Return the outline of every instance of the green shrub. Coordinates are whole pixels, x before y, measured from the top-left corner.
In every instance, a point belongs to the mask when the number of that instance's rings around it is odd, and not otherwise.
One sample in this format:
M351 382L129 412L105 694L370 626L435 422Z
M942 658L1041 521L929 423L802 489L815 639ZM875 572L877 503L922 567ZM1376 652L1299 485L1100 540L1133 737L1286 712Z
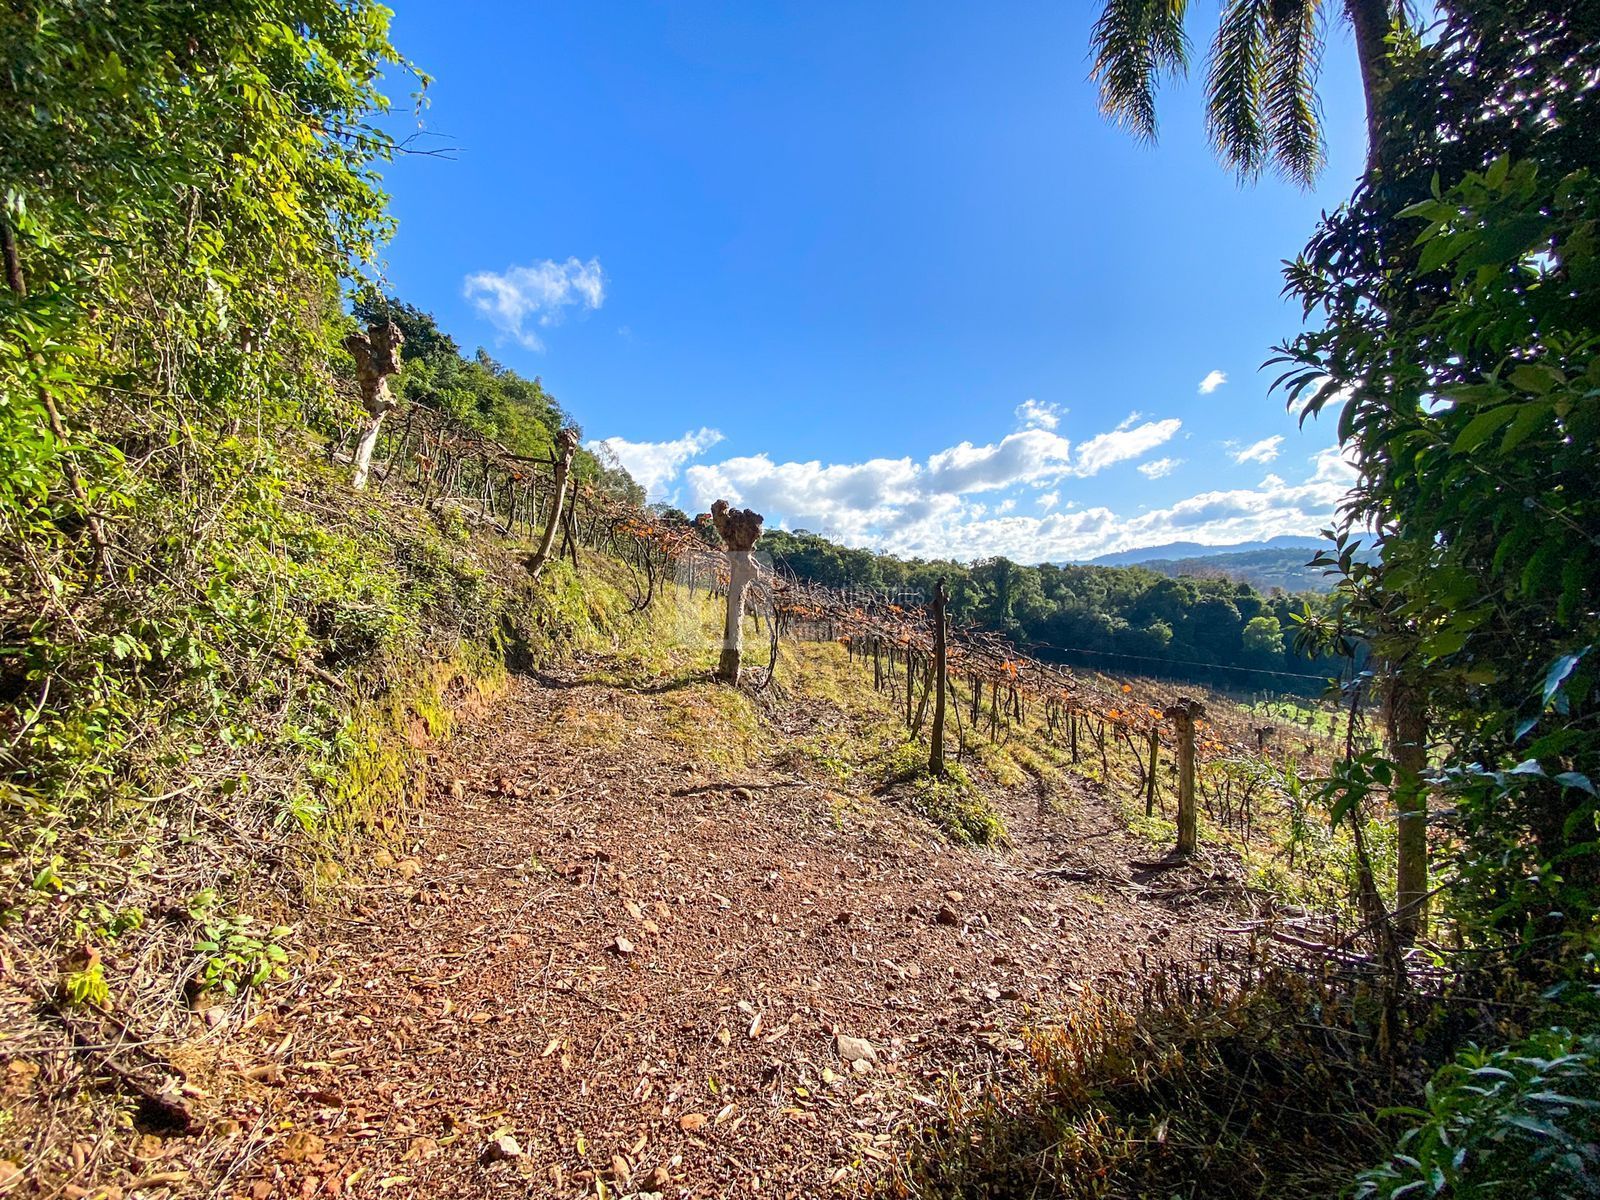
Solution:
M1424 1107L1390 1110L1418 1121L1401 1138L1390 1162L1361 1174L1355 1195L1388 1199L1449 1196L1459 1199L1600 1197L1600 1036L1551 1027L1501 1049L1466 1048L1428 1083Z

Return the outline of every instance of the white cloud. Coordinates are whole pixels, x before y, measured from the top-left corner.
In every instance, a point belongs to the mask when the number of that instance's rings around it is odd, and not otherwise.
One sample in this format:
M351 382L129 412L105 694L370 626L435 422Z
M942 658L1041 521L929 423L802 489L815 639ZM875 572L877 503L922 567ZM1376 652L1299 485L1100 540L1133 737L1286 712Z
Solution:
M1068 472L1072 466L1072 443L1067 439L1044 429L1028 429L1005 436L1000 442L978 446L966 441L931 456L927 463L928 488L933 491L957 493L991 490L1021 483L1047 483Z
M1202 395L1209 395L1227 382L1228 378L1225 372L1218 370L1212 370L1201 380L1198 386L1198 393Z
M1050 430L1056 429L1064 412L1058 405L1041 402L1030 397L1015 408L1015 415L1022 428L1036 428Z
M1175 420L1147 422L1093 436L1078 446L1044 429L1022 431L985 446L965 442L919 462L908 457L871 459L860 463L776 462L766 453L688 466L683 474L688 496L702 512L718 497L765 512L773 526L812 529L851 545L868 546L904 555L970 559L999 553L1026 562L1088 558L1112 551L1179 540L1218 544L1259 539L1282 533L1314 534L1328 525L1354 478L1353 468L1332 448L1309 459L1309 475L1298 483L1270 474L1255 487L1198 493L1160 509L1121 513L1089 497L1083 506L1068 494L1073 482L1172 437L1180 427ZM1162 477L1181 459L1141 464L1147 478ZM1033 514L1023 507L1033 488Z
M1139 464L1137 468L1146 478L1154 480L1169 475L1186 460L1169 457L1163 457Z
M1181 421L1174 418L1134 425L1129 422L1139 419L1137 413L1110 432L1097 435L1080 445L1077 456L1075 473L1081 476L1093 475L1113 464L1137 457L1171 439L1181 426Z
M1232 453L1234 461L1241 464L1249 462L1264 464L1274 461L1280 453L1280 447L1285 438L1281 435L1272 435Z
M617 437L610 437L589 442L589 448L609 451L652 498L665 485L677 477L678 471L683 464L724 440L724 435L718 430L703 427L697 431L687 432L677 439L657 442L636 442Z
M544 344L532 326L546 327L561 323L567 309L574 306L593 311L604 303L605 276L597 257L584 262L572 256L563 262L544 260L525 266L512 266L502 273L483 271L465 277L462 294L472 302L477 312L505 334L531 350L543 350Z

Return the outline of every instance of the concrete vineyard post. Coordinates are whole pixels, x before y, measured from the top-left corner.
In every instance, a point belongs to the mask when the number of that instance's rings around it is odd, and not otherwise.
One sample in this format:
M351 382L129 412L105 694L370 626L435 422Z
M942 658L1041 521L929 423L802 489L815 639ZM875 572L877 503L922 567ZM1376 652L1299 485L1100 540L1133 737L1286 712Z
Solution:
M752 510L733 510L727 501L719 499L712 507L711 513L714 524L726 547L729 566L729 579L725 625L717 678L735 685L739 682L745 595L755 573L752 550L762 531L763 517Z

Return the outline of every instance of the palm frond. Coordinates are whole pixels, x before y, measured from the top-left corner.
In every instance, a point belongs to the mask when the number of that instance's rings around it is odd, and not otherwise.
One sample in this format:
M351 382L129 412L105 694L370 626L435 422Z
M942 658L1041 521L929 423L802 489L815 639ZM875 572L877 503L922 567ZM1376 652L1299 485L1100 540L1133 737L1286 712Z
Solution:
M1188 0L1107 0L1091 34L1095 62L1090 76L1100 85L1101 110L1142 138L1154 140L1157 126L1154 96L1163 78L1184 74L1188 66L1189 44L1183 25Z
M1274 0L1228 0L1213 45L1207 83L1207 128L1220 157L1245 180L1257 178L1272 151L1267 134L1268 119L1264 106L1272 41Z
M1320 0L1276 0L1269 35L1268 63L1263 98L1268 144L1272 160L1287 176L1303 186L1310 186L1325 160L1316 83L1323 47L1320 26Z

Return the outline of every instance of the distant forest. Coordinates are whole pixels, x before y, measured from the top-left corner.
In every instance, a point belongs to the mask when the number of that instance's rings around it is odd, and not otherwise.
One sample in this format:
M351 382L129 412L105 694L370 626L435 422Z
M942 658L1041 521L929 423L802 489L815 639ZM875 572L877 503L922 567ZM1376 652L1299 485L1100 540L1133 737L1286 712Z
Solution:
M1020 565L1000 556L969 564L911 559L848 548L810 532L773 530L764 535L760 547L804 581L836 588L911 589L930 597L938 577L947 579L953 620L996 629L1040 658L1098 669L1192 680L1231 690L1270 690L1315 696L1340 671L1337 659L1309 657L1296 648L1297 616L1325 611L1331 601L1326 595L1277 591L1265 596L1249 584L1226 578L1171 577L1144 567Z

